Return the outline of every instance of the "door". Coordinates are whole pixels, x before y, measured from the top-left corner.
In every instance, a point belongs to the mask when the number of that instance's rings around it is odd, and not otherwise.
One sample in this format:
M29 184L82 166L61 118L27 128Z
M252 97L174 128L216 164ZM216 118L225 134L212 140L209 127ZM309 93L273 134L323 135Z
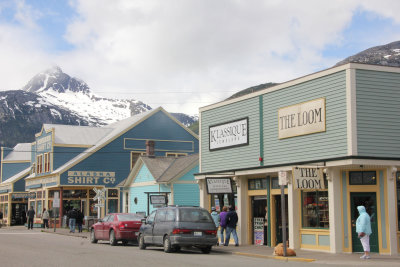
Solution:
M152 244L153 234L153 229L156 212L157 211L153 211L146 219L146 223L143 225L142 226L142 233L144 236L144 240L146 244Z
M104 235L103 239L108 240L109 240L109 236L110 230L112 227L113 221L114 223L114 217L116 216L112 215L109 215L108 219L107 220L103 222L103 237Z
M256 197L252 197L252 202L251 200L252 206L252 236L253 244L263 245L267 245L267 227L268 223L267 214L267 196L254 196Z
M168 224L165 219L166 219L166 215L167 211L166 209L158 209L155 218L155 223L153 229L153 244L157 244L159 245L163 244L163 239L164 235L167 231L167 228Z
M356 221L359 215L357 208L357 206L365 206L367 212L371 218L371 225L372 233L370 237L370 252L379 252L378 231L377 220L378 216L377 212L376 192L364 192L362 193L350 193L351 203L351 215L352 237L352 246L353 252L363 252L363 248L356 232Z
M110 215L107 215L107 216L103 218L99 223L100 224L96 225L95 231L96 229L96 238L100 240L104 240L106 238L105 235L104 230L104 226L105 222L109 219Z
M280 195L276 195L275 197L274 195L275 213L275 232L276 230L275 239L275 245L282 243L283 236L282 235L282 211L281 206L282 208L281 201L281 197ZM289 196L285 195L285 204L286 224L286 242L288 239L288 197Z

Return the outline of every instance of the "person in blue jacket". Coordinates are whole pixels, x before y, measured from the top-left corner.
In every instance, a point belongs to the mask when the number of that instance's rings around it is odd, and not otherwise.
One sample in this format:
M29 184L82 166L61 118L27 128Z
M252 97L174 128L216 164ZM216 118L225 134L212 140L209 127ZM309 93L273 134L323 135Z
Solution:
M211 215L217 229L218 236L220 239L220 234L218 230L219 229L220 221L220 216L216 210L215 206L210 209L212 210ZM217 244L218 247L219 243L219 241Z
M371 226L371 219L364 206L358 206L357 208L360 215L359 216L356 221L356 231L360 240L364 250L364 254L359 258L364 259L370 259L370 250L369 237L372 233Z

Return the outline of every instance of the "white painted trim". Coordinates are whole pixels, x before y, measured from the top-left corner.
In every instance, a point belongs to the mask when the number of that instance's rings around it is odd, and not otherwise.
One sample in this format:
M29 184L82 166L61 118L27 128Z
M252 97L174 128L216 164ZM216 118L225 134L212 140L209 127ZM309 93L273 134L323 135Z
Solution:
M350 68L346 70L346 103L347 125L347 155L358 155L357 142L357 119L356 114L357 116L356 109L356 72L354 68Z
M171 183L172 185L175 184L197 184L197 182L195 181L177 181L173 183Z
M387 220L389 226L387 230L389 233L389 240L388 240L390 251L390 255L397 255L398 253L397 229L396 206L397 201L396 194L396 173L393 178L392 168L395 166L391 166L386 169L387 174L386 177L386 181L387 203L385 203L387 209L388 216ZM381 215L384 216L384 214Z
M328 187L329 214L330 252L333 253L338 253L342 252L343 237L342 232L343 234L342 220L343 222L342 214L341 197L341 173L339 168L327 168L328 182L329 186Z
M157 185L157 182L155 181L148 181L150 182L145 182L135 183L128 187L140 187L153 185Z
M199 147L199 172L201 172L202 164L201 166L202 162L201 160L202 158L202 133L201 129L202 125L202 115L200 111L199 112L199 145L198 143Z

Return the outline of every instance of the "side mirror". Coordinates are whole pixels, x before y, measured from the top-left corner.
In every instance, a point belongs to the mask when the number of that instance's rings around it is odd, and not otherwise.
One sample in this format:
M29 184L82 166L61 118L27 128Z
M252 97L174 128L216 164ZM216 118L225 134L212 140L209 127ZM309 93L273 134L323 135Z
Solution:
M98 222L103 222L103 220L101 219L99 219Z

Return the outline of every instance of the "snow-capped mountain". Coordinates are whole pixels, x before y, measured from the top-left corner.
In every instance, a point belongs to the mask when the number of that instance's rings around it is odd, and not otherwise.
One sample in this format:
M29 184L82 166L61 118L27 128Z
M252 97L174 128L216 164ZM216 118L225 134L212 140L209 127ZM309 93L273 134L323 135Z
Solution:
M58 67L53 67L34 76L21 90L5 91L0 91L0 146L12 147L18 143L32 142L36 133L40 131L43 124L48 123L74 125L102 126L115 122L151 109L151 107L140 101L134 100L114 99L102 97L92 93L88 85L84 82L78 79L71 77L65 73ZM188 126L199 119L198 118L181 113L170 113L183 124Z
M400 67L400 41L396 41L385 45L377 46L365 50L347 58L339 62L335 66L343 65L350 62L371 64L387 66Z
M151 107L140 101L135 100L113 99L101 97L91 92L89 86L84 82L76 78L71 77L62 71L60 67L55 66L33 77L22 89L27 92L31 92L40 96L48 102L56 106L62 107L71 111L86 119L91 126L95 126L106 125L124 119L128 117L151 109Z

